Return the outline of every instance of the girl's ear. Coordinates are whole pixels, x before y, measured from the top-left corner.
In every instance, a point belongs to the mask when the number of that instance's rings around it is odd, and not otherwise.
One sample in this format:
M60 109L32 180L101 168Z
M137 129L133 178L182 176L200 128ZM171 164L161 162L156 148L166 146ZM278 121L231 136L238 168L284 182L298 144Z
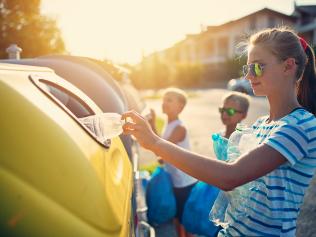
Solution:
M285 60L284 63L285 67L284 68L284 72L290 72L294 71L295 72L294 70L296 70L296 63L294 58L289 58Z

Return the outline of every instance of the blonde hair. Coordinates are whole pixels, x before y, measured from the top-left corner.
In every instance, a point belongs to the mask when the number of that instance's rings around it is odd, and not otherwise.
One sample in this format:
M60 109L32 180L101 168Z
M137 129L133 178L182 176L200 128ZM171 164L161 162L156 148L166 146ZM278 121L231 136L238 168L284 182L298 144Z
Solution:
M247 95L243 93L239 92L230 92L223 97L223 101L226 102L224 101L230 100L234 101L239 104L240 108L243 111L241 112L247 113L248 111L250 100L250 96Z
M269 28L258 32L251 36L249 40L248 45L262 45L265 49L270 51L274 55L281 61L283 61L289 58L294 58L297 66L296 75L295 75L297 82L297 98L299 103L309 111L315 115L316 115L316 79L315 60L315 56L312 48L305 42L306 46L305 45L303 49L302 41L305 41L297 35L293 30L288 27L282 27L278 28Z
M163 96L164 96L168 94L174 95L183 106L186 105L187 101L187 96L186 92L178 88L168 88L164 90Z

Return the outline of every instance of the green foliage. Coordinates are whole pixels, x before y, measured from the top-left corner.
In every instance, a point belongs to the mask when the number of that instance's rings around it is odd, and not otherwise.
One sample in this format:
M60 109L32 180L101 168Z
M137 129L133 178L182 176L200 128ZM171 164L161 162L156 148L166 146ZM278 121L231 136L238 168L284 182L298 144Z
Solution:
M116 80L118 81L122 81L124 76L123 73L118 66L119 65L115 65L112 61L108 60L103 60L103 61L96 59L90 58L88 59L96 63L100 66Z
M156 88L154 89L164 88L168 87L173 86L184 88L195 87L199 86L204 70L203 66L200 64L191 64L187 63L169 64L162 62L157 59L150 61L145 61L140 65L131 70L131 79L136 87L141 89Z
M57 26L55 20L49 18L45 16L40 15L40 0L0 0L0 58L7 58L6 49L9 45L14 43L23 49L22 54L23 57L34 57L42 55L57 53L62 53L65 51L65 47L60 31Z
M233 59L229 59L225 62L224 67L224 69L226 73L226 75L225 76L230 79L233 78L238 78L242 76L242 66L245 65L247 60L246 57L237 57Z
M131 71L130 77L135 87L142 89L155 88L163 88L168 86L172 84L171 81L171 73L172 71L170 67L166 64L161 62L157 59L156 59L152 61L146 61L142 63L142 64L135 68Z
M176 64L174 78L173 80L175 85L179 87L185 88L196 87L200 85L201 80L204 70L203 66L200 64L191 64L193 63L188 64L178 63L180 64Z

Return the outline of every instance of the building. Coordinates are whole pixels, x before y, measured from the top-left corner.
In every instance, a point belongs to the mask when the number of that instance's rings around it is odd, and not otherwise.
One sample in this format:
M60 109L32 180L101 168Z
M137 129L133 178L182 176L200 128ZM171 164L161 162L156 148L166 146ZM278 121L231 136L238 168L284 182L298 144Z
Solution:
M308 6L299 6L295 5L295 8L293 14L297 19L296 24L296 29L303 38L313 45L316 46L316 5Z
M293 28L311 44L316 45L316 5L308 6L300 6L294 5L294 11L291 15L287 15L268 8L265 8L236 20L228 22L224 24L216 26L208 26L206 30L198 34L191 35L187 35L185 39L179 42L167 49L153 54L148 57L147 60L154 58L164 62L173 63L199 63L205 65L214 65L225 62L229 59L233 59L243 49L240 43L252 33L264 28L271 27L281 26L285 25Z

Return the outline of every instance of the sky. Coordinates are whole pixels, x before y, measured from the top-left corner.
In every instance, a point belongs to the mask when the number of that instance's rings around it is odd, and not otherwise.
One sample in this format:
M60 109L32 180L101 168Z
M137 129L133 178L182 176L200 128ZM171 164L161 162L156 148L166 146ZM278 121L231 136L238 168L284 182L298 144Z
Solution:
M201 32L202 27L213 25L218 25L247 15L266 7L280 12L286 14L292 14L294 7L294 0L42 0L41 10L42 14L49 16L56 20L57 24L61 31L68 52L72 55L85 56L100 59L106 59L111 60L117 63L127 63L134 64L139 62L141 58L153 52L162 50L171 47L177 42L185 38L186 34L195 34ZM316 0L295 0L298 5L316 4Z

